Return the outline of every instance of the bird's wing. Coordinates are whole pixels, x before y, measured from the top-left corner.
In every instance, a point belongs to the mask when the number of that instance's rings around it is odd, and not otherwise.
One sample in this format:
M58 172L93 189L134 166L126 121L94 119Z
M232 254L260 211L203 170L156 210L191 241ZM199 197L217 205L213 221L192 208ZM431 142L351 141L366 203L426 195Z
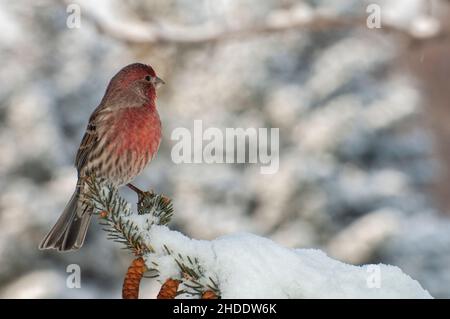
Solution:
M88 123L87 128L79 147L76 157L75 161L75 165L79 173L86 164L88 158L91 153L96 147L99 141L99 135L97 127L98 123L99 115L100 112L95 111L91 116Z

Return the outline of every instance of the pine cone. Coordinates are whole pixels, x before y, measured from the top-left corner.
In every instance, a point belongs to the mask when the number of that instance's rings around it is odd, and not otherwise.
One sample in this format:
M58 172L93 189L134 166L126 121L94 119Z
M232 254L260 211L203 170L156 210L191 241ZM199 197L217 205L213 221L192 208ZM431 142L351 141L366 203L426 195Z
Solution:
M139 290L140 282L146 269L147 269L143 258L139 256L139 258L134 259L129 267L127 272L123 283L122 294L122 299L138 299L139 295Z
M173 299L176 297L180 281L172 279L168 279L162 286L159 293L158 294L157 299Z
M203 295L202 293L201 299L218 299L218 297L215 292L212 291L212 290L208 290L204 292L203 291Z

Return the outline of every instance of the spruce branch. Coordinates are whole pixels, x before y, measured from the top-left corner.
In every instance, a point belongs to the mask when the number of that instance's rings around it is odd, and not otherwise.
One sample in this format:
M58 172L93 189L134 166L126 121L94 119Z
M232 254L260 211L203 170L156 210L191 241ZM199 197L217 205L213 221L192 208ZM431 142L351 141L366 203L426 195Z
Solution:
M178 292L178 294L185 294L195 296L202 297L205 292L210 291L216 295L219 299L220 293L218 285L214 279L210 276L206 277L206 273L204 268L201 265L197 257L193 258L189 256L184 256L179 253L175 253L164 244L164 250L167 255L171 256L177 265L179 269L182 280L183 289Z
M88 190L84 195L93 209L93 214L100 216L100 225L104 226L103 230L107 233L107 238L124 245L128 249L132 251L137 256L143 256L145 253L153 251L152 247L146 244L139 231L139 226L130 218L132 214L129 204L118 194L118 190L112 185L105 182L98 181L94 176L90 176L85 180Z
M176 278L169 278L163 284L158 298L173 298L178 295L184 294L201 298L220 298L220 291L217 283L203 267L199 259L194 256L185 255L170 248L165 244L153 247L150 235L153 226L164 226L169 223L173 214L173 206L171 201L165 196L151 191L147 192L142 191L138 192L137 214L133 213L129 205L119 194L117 188L106 182L96 179L95 176L89 176L85 182L87 186L84 198L92 208L92 212L99 217L103 229L107 234L107 238L122 244L137 256L127 271L123 285L123 298L138 298L140 280L144 277L155 278L161 278L161 267L156 261L162 257L170 257L174 264L178 268L179 274Z
M154 194L153 192L144 192L139 198L137 207L139 215L150 214L155 218L153 224L162 225L167 225L170 221L173 214L173 206L170 200L166 196L158 194Z

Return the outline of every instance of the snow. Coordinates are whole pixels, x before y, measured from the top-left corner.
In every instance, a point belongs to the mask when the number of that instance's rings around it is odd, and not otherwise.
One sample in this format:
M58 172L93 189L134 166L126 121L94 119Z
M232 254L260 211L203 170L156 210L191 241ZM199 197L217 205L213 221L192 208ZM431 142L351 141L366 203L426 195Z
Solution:
M358 266L346 264L330 258L320 250L310 249L290 249L282 247L271 240L247 233L241 233L224 236L211 241L191 239L164 226L154 226L145 232L146 239L156 251L146 256L146 263L150 268L155 261L159 266L161 281L171 278L180 278L179 270L172 257L178 254L198 259L205 278L213 278L218 284L222 298L432 298L430 294L421 287L419 283L404 273L397 267L383 264ZM164 246L175 252L169 256L166 252Z

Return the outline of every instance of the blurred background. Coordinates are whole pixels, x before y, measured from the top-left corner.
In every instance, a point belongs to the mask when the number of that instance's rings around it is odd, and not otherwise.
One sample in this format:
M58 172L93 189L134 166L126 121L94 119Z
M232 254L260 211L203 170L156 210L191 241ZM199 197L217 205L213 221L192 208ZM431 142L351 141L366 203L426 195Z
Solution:
M107 240L96 221L92 222L84 247L79 251L65 254L37 249L39 242L58 217L73 191L76 179L73 161L90 114L98 104L111 77L123 66L137 61L151 64L167 84L160 90L158 106L165 134L158 155L135 185L164 193L173 199L175 211L172 227L193 238L212 239L225 234L244 231L267 237L287 247L320 248L336 259L353 264L386 263L398 266L415 279L435 297L450 297L450 169L450 86L450 1L400 0L395 1L269 0L51 1L0 1L0 219L0 298L120 298L123 276L132 257L117 244ZM274 175L260 175L259 165L225 164L174 164L170 159L172 129L179 127L193 128L193 120L203 119L203 127L280 127L280 170ZM81 289L66 288L66 266L74 263L81 266ZM382 28L368 28L366 22L369 4L379 4ZM80 5L80 28L70 28L68 7L71 3ZM153 297L159 285L150 279L143 282L142 298ZM132 203L136 202L135 194L123 189L123 195Z

